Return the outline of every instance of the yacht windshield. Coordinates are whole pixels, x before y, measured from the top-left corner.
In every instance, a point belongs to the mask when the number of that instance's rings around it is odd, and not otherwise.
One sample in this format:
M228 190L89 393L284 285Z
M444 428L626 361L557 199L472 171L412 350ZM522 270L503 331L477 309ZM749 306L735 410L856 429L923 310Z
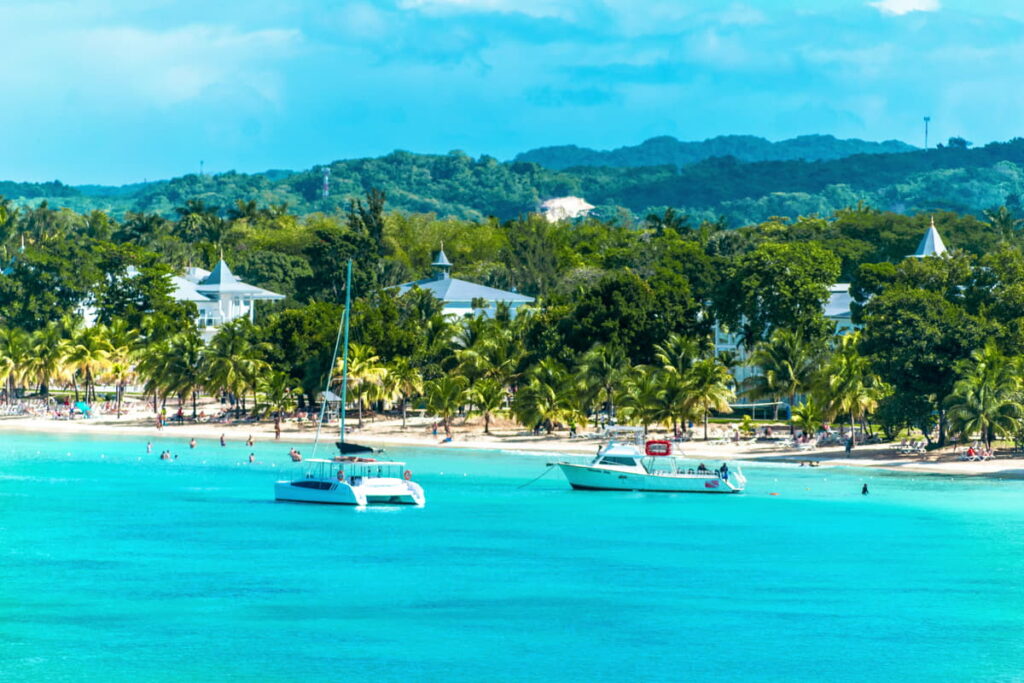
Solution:
M608 456L604 456L601 461L602 464L628 466L635 466L637 463L636 458L632 457Z

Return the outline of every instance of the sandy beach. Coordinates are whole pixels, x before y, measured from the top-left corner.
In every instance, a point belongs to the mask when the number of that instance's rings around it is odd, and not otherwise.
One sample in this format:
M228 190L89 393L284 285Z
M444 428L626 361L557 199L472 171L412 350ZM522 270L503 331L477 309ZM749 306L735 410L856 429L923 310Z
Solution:
M683 444L682 450L686 457L696 459L781 463L799 467L803 463L816 462L819 467L866 467L886 470L956 476L1024 479L1024 459L1004 455L988 461L965 461L950 447L920 455L900 455L887 444L857 447L848 459L842 446L817 448L809 451L786 449L772 443L744 444L720 444L697 440ZM452 442L442 443L443 431L434 436L432 427L435 420L412 416L403 430L401 420L386 419L364 420L363 429L355 428L349 439L374 446L438 447L531 453L539 455L588 455L594 453L600 441L586 435L572 440L565 434L535 435L512 425L492 425L492 434L486 435L474 420L464 425L461 419L454 422ZM153 416L135 413L119 418L107 415L87 419L63 420L35 416L9 417L0 420L0 430L56 434L106 434L122 436L136 436L140 439L180 437L184 444L190 439L219 439L222 433L228 441L237 442L251 438L260 443L273 442L275 426L271 420L254 423L168 423L161 431L157 429ZM281 440L283 453L287 444L312 443L316 437L316 426L308 421L282 423ZM321 442L330 443L336 439L337 423L323 427ZM349 423L356 428L354 419Z

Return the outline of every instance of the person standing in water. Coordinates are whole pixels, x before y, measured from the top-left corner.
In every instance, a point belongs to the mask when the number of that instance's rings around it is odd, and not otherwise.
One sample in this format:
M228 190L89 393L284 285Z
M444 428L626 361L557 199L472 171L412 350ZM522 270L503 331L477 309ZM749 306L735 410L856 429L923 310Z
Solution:
M250 453L249 456L249 463L251 464L255 462L255 458L254 453Z
M191 438L189 443L190 449L194 449L196 446L196 440L193 438Z
M146 450L147 454L150 454L152 451L152 444L151 442L147 442Z
M862 495L868 495L869 491L867 483L864 483L861 491Z
M250 434L246 442L247 446L252 447L254 443L254 440L251 434Z
M220 438L220 444L222 447L226 446L225 434L223 432Z

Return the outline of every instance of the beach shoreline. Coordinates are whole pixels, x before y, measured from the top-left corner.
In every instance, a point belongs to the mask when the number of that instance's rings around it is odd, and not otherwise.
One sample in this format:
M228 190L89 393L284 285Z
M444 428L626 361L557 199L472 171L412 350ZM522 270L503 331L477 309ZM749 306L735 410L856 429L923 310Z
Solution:
M951 449L918 456L899 455L887 445L859 446L848 459L842 446L820 448L810 451L798 451L769 444L742 445L692 441L682 445L683 457L696 460L788 464L796 467L813 462L820 467L854 467L907 473L1009 479L1024 479L1024 458L1003 457L975 462L958 460ZM516 429L495 429L493 435L486 435L478 428L455 425L452 442L443 443L443 433L433 436L433 419L411 418L406 429L401 429L401 420L378 420L352 432L348 437L353 441L377 447L420 447L470 449L526 455L583 456L594 454L601 441L585 437L571 439L562 435L535 435ZM191 438L217 440L222 436L231 443L246 442L250 436L258 444L275 442L273 422L245 423L170 423L159 431L152 416L141 417L136 414L119 419L110 416L73 420L56 420L44 417L21 417L0 419L0 430L55 435L111 435L149 440L179 437L185 446ZM312 444L316 437L316 428L310 423L284 422L281 435L282 453L290 445ZM330 424L321 429L320 442L333 443L336 439L337 424Z

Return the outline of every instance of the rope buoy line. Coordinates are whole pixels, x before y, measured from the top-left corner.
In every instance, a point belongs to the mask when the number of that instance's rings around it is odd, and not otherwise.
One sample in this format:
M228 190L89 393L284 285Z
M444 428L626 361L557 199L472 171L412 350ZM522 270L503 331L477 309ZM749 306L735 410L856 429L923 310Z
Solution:
M537 481L551 472L553 467L554 463L547 463L546 465L547 469L541 474L533 479L517 487L517 490L524 488L528 486Z

